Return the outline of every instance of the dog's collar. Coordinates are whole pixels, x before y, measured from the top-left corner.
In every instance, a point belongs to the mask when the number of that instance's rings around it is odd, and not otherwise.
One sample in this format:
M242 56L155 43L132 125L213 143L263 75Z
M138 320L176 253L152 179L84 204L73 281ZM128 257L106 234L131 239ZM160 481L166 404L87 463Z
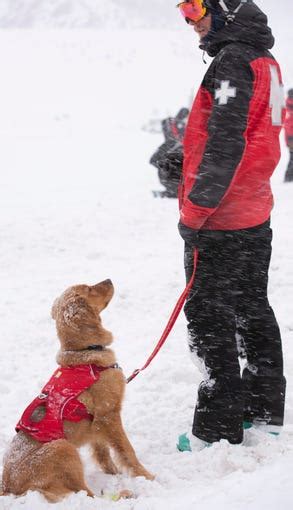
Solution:
M86 348L83 350L96 351L103 351L105 350L105 346L101 345L93 344L94 345L90 345Z
M71 349L68 351L63 351L66 352L73 352L75 353L87 351L104 351L106 350L106 346L96 344L92 344L82 349Z

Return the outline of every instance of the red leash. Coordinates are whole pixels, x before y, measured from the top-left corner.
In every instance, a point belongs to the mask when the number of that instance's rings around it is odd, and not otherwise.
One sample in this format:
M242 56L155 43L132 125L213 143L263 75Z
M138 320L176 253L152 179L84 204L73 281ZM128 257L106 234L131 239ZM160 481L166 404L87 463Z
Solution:
M152 353L147 360L145 364L141 369L135 369L131 376L126 379L127 384L134 379L141 371L145 370L159 351L165 342L171 331L175 323L180 312L187 297L194 282L197 264L198 255L198 251L199 250L195 249L194 254L194 266L192 275L185 289L179 298L172 313L166 326L158 343Z

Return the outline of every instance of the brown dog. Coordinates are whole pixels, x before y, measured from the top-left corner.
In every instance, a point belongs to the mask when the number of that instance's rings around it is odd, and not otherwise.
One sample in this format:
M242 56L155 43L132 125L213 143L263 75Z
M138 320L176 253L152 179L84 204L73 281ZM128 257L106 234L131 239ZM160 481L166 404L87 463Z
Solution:
M114 451L119 467L125 468L131 476L143 476L150 480L154 478L139 462L123 428L120 415L125 385L125 380L122 372L116 364L114 352L108 347L112 342L112 334L103 328L99 313L109 304L114 292L111 280L106 280L94 286L82 285L70 287L55 302L52 309L52 316L55 321L61 348L57 356L57 361L60 367L51 380L58 385L58 377L64 373L87 369L92 376L92 369L99 367L98 380L79 394L77 404L82 406L88 416L84 418L78 417L73 421L65 418L59 428L54 429L56 423L51 418L50 425L54 430L50 432L56 439L48 440L41 435L47 432L36 428L44 426L46 413L50 413L49 407L44 407L44 399L48 398L46 392L37 397L31 416L25 418L25 413L19 423L19 430L8 450L4 458L3 485L4 494L24 495L28 490L38 490L50 501L55 502L71 492L86 491L89 496L94 495L85 483L82 463L77 448L85 444L91 445L94 457L105 473L116 474L120 471L111 456L110 450ZM76 376L72 384L78 383ZM63 399L66 391L62 390ZM63 431L63 437L59 436Z

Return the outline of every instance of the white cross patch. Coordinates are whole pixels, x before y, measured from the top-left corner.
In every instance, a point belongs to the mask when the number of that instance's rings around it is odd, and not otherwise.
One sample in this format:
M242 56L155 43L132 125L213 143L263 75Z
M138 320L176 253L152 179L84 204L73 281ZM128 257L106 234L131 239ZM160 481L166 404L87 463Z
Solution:
M228 103L228 99L231 98L235 98L236 96L236 91L237 91L236 87L230 87L230 81L228 80L225 80L221 81L221 87L215 91L215 99L220 101L217 103L220 105L225 105Z
M273 126L282 126L282 111L285 106L285 102L284 89L283 85L280 83L278 74L277 67L273 65L270 65L271 80L270 102L272 121Z

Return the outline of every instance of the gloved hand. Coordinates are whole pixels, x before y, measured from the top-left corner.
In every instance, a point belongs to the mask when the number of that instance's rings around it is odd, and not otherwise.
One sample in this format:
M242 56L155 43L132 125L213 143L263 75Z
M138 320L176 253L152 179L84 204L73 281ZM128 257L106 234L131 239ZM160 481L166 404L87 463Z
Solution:
M199 233L200 231L187 226L180 222L179 221L178 228L179 232L184 241L190 246L197 247L199 243Z

